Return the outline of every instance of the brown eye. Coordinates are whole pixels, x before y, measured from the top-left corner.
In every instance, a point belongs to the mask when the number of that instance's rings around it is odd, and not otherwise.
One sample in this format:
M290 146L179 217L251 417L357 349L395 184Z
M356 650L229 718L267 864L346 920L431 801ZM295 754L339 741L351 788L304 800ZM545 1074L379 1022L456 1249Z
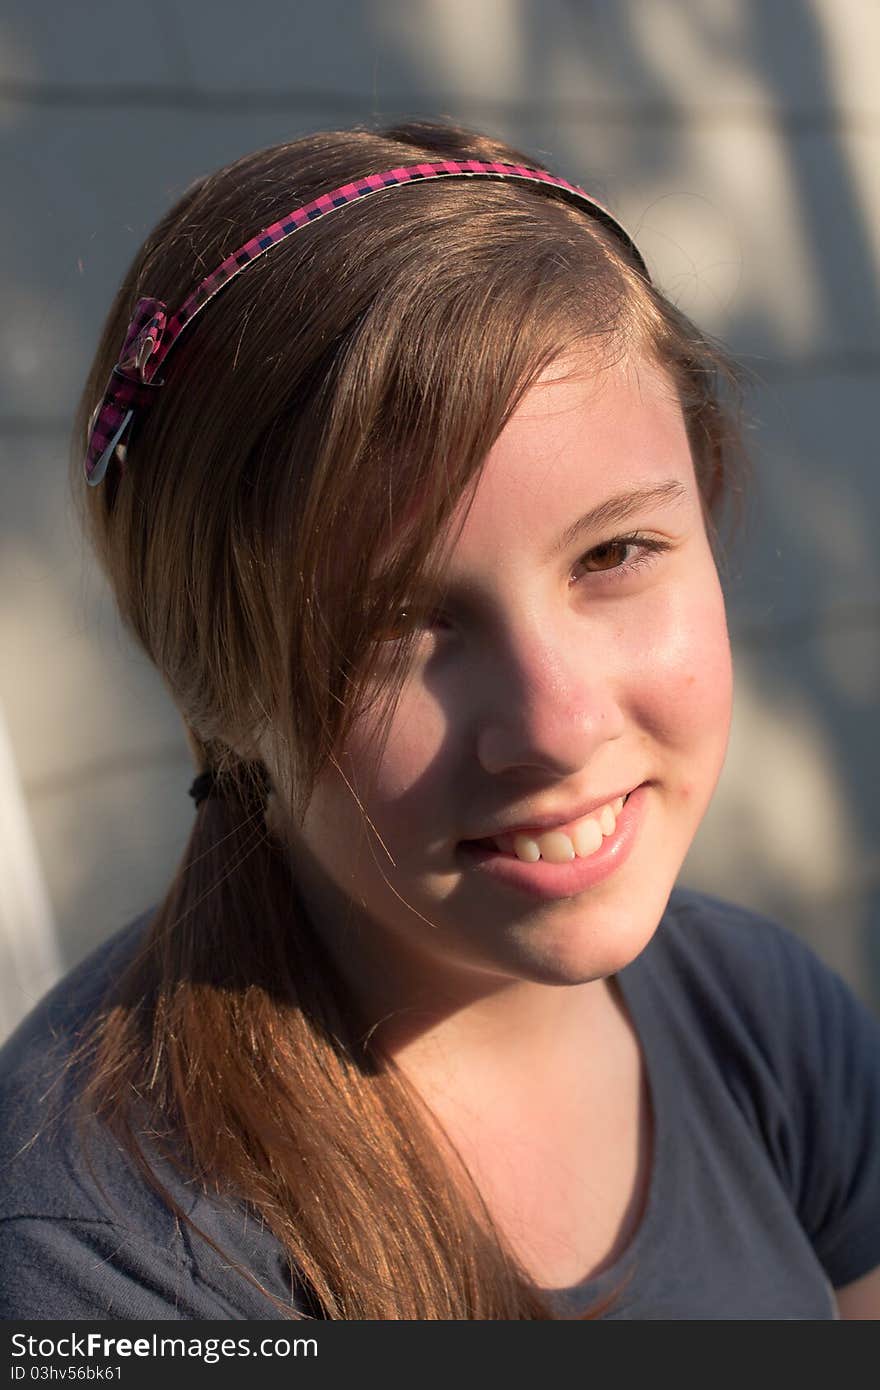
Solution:
M584 571L577 582L586 582L593 575L601 583L612 584L627 577L643 567L651 565L660 554L671 549L671 542L635 534L613 538L591 549L577 563L576 569L581 566ZM626 558L627 551L635 551L634 558Z
M429 610L413 605L398 609L394 617L376 632L374 640L381 643L399 641L420 628L427 628L439 620L439 616Z
M402 639L410 629L411 623L410 610L401 609L390 622L378 629L375 634L375 641L382 643L394 641Z
M590 561L595 569L602 571L616 568L626 562L624 552L630 548L629 543L623 540L613 540L596 547L585 556L583 562Z
M576 567L581 567L589 574L598 574L631 568L627 563L627 551L633 548L633 542L627 538L616 538L591 549L577 563Z

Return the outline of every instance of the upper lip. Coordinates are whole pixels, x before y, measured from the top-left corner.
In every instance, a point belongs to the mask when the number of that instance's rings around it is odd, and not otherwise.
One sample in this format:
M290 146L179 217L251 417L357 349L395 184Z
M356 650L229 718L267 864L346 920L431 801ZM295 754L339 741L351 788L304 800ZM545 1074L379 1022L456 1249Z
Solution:
M494 827L486 829L480 834L466 838L475 840L488 839L511 834L538 834L582 818L628 794L639 784L632 784L626 789L584 802L577 806L553 812L548 812L532 816L528 822L497 823Z

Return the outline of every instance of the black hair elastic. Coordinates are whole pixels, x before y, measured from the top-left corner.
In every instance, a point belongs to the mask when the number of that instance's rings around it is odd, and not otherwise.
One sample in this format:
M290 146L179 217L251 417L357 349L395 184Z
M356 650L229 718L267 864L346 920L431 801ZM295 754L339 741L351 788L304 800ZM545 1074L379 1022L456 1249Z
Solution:
M209 797L237 799L248 811L264 811L272 786L270 777L264 765L260 763L252 766L250 775L236 777L228 774L224 775L214 768L207 768L195 778L188 790L197 810Z
M216 784L216 777L214 769L208 769L196 777L189 789L189 795L194 800L196 809L215 792Z

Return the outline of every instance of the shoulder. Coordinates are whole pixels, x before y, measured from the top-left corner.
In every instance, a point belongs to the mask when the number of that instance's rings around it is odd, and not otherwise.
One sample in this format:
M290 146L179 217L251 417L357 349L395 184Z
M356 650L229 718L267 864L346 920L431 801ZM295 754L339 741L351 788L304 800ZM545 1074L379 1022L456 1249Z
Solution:
M752 1070L760 1066L769 1086L774 1077L789 1103L808 1100L812 1080L817 1098L834 1084L843 1098L859 1076L880 1076L880 1022L840 976L797 933L761 913L692 889L675 889L657 931L643 954L640 968L666 998L675 998L682 1017L698 1030L705 1045L725 1054L727 1060L743 1059Z
M688 957L696 962L701 959L718 967L725 962L731 966L744 965L760 956L767 961L777 958L781 960L809 949L793 931L765 915L728 900L690 888L676 887L671 895L655 939L662 949L679 958Z
M100 1014L107 991L148 942L151 909L103 943L53 988L0 1049L0 1285L0 1319L87 1318L213 1319L278 1317L277 1307L265 1297L265 1289L296 1311L287 1261L278 1244L245 1209L218 1201L160 1159L144 1134L138 1136L141 1152L153 1175L183 1216L182 1220L115 1137L79 1104L89 1052L80 1057L80 1044Z
M64 976L27 1016L0 1049L0 1105L5 1121L0 1137L0 1218L39 1213L69 1215L79 1206L82 1214L92 1214L92 1196L78 1187L66 1159L82 1068L76 1065L76 1049L96 1017L109 985L122 974L146 936L150 912L135 919L94 951Z
M692 890L676 889L640 967L670 1028L677 1028L680 1045L696 1065L711 1058L712 1072L736 1102L772 1158L802 1223L835 1288L861 1277L880 1262L880 1021L839 975L790 929L746 908Z
M793 1075L802 1073L817 1038L817 1015L812 996L815 992L832 997L841 982L794 933L766 916L723 899L688 888L675 888L658 927L642 953L624 972L657 1026L652 1035L659 1062L668 1055L672 1065L696 1068L709 1079L720 1076L753 1109L756 1095L786 1107L792 1100Z
M0 1049L0 1111L5 1118L0 1133L0 1308L6 1318L74 1318L99 1314L138 1314L106 1280L111 1269L123 1285L131 1282L132 1264L144 1272L171 1243L171 1216L152 1200L113 1138L96 1123L85 1123L78 1104L83 1075L77 1048L99 1012L107 987L125 970L146 934L149 912L107 940L54 986Z
M76 1050L90 1024L95 1020L109 984L123 972L145 938L150 916L147 912L111 937L59 981L0 1048L0 1184L0 1308L4 1317L179 1316L147 1291L160 1285L184 1287L188 1254L174 1245L174 1219L103 1127L80 1116L78 1103L83 1074Z
M645 965L653 973L674 975L700 997L725 998L753 1021L771 1016L774 1025L781 1025L803 1008L830 1007L835 999L851 994L847 985L795 931L763 914L718 897L687 888L675 888L657 931L645 952Z
M0 1137L0 1217L7 1240L14 1223L41 1221L110 1221L115 1207L145 1217L140 1186L109 1134L97 1123L84 1123L78 1104L88 1062L78 1052L98 1014L109 985L123 973L146 936L149 912L131 922L69 971L28 1015L0 1049L0 1110L5 1118ZM151 1221L158 1221L158 1212L151 1212Z

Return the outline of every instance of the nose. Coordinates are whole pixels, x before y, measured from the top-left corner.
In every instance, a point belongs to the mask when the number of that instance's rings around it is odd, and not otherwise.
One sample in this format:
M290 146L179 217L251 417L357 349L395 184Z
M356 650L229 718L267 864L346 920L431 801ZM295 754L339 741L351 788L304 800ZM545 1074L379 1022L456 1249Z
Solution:
M624 731L624 717L613 673L603 663L600 649L591 650L589 636L583 631L552 634L537 630L536 624L525 624L519 632L507 632L502 648L486 647L484 654L487 665L478 702L477 754L484 771L494 775L527 767L557 777L571 776L589 766L602 744L620 737Z

